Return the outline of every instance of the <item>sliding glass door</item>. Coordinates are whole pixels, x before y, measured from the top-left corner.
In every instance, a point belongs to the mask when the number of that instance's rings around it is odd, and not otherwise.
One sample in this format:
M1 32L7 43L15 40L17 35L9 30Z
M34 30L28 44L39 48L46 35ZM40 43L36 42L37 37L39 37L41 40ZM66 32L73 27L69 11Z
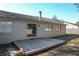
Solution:
M36 36L37 32L37 25L35 24L27 24L27 36L29 37Z

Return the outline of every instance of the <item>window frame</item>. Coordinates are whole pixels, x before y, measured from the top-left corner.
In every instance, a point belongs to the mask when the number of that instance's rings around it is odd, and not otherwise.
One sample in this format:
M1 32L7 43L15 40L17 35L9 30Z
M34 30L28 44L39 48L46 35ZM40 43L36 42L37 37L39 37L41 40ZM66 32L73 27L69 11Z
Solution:
M0 32L2 33L6 33L6 34L14 32L13 31L13 22L9 21L1 21L0 24ZM7 27L6 28L6 26L7 26ZM8 29L9 28L11 29ZM7 30L6 31L6 29L7 29Z
M57 31L61 31L61 25L56 25L55 30Z
M51 25L47 25L45 29L45 31L49 32L52 31Z

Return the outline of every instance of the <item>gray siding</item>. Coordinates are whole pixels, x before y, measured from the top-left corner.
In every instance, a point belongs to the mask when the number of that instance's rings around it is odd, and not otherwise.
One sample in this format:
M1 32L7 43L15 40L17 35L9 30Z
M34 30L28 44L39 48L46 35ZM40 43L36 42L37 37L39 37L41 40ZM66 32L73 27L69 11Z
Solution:
M48 24L45 23L44 25L43 23L34 22L34 21L12 21L13 22L13 27L12 28L13 28L13 30L12 33L6 34L5 33L0 33L0 44L3 44L3 43L9 43L14 41L23 40L23 39L27 39L28 37L27 37L26 29L27 27L26 24L29 24L30 23L30 24L37 24L37 37L53 37L53 36L58 36L58 35L65 35L65 30L66 28L65 28L65 25L61 25L61 31L55 31L55 25L57 25L57 24L52 24L54 29L51 31L48 32L48 31L45 31L45 28L47 27ZM50 26L51 24L49 24ZM58 24L59 25L59 24ZM40 26L39 26L40 25Z
M69 34L79 34L79 27L76 25L67 23L66 28L66 33Z
M44 23L40 23L32 21L28 21L27 24L30 24L28 23L33 24L37 24L37 37L52 37L61 35L65 35L66 31L66 25L61 25L61 31L57 31L56 32L55 27L60 24L56 24ZM50 31L45 31L45 28L49 25L53 25L53 29ZM39 27L39 25L40 25L40 26Z
M66 29L66 33L69 34L79 34L79 29Z
M25 22L21 22L15 21L17 22L13 22L13 28L12 26L13 30L12 33L7 33L9 34L5 33L0 33L0 44L4 43L8 43L13 41L25 39L26 37L25 31L26 23Z
M53 25L53 29L50 31L45 31L45 29L48 25L48 24L40 24L40 27L38 27L38 32L37 36L40 37L52 37L61 35L65 35L65 30L66 32L65 28L66 30L65 25L61 25L61 31L56 31L55 29L56 25L55 27L56 24L50 24L49 25Z

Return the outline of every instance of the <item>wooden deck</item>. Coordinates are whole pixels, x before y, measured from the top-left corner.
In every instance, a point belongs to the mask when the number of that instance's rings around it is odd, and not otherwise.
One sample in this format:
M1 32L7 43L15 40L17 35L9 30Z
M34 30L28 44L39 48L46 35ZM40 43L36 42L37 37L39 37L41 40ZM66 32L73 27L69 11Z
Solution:
M57 45L61 44L65 42L64 40L55 39L47 38L36 38L34 39L28 39L15 42L14 42L18 47L23 49L25 51L26 55L29 55L43 50L47 49L51 47L53 47Z

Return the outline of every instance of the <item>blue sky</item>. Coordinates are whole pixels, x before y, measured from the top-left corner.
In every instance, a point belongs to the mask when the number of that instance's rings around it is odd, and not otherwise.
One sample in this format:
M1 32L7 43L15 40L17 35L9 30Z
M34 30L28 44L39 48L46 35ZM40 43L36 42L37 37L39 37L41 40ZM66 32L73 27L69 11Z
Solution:
M42 13L42 16L48 18L52 18L55 14L59 19L63 19L63 20L75 23L77 20L78 22L79 17L78 19L79 15L79 11L78 13L77 10L76 6L75 6L71 3L34 3L36 4L32 3L13 3L15 4L11 3L13 4L10 3L8 4L0 4L0 10L2 10L14 12L25 14L29 15L38 16L39 16L39 13L38 13L41 9Z

